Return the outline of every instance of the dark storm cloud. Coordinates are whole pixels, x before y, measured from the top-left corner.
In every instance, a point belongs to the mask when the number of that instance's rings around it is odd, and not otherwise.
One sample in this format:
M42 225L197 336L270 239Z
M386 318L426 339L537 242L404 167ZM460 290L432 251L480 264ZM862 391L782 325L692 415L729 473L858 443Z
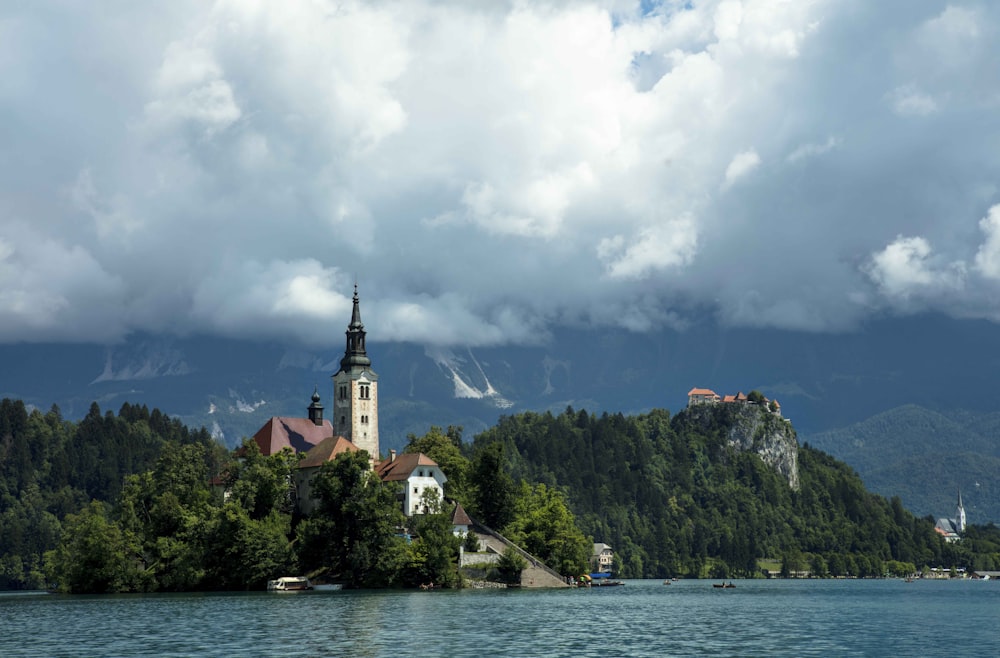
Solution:
M823 331L850 330L870 314L940 310L955 316L998 318L997 282L1000 277L998 13L991 5L963 2L725 0L699 3L666 2L644 13L637 3L514 3L481 9L464 3L170 3L169 8L29 3L0 17L0 131L0 341L114 341L134 331L276 337L322 345L336 340L356 280L365 299L366 320L378 320L380 339L479 345L538 340L552 325L621 325L637 330L685 326L694 316L711 314L725 324Z

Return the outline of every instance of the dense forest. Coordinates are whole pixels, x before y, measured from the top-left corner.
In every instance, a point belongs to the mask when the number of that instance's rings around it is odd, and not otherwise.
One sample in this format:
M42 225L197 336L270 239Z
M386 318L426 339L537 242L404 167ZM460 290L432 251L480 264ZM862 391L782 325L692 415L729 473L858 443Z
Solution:
M455 561L459 540L452 535L447 506L427 501L434 513L406 520L399 509L395 486L378 481L362 453L344 455L324 466L314 482L320 505L310 518L298 518L289 494L289 477L299 458L289 453L262 457L251 442L230 453L203 430L192 431L160 411L125 403L116 415L95 405L81 422L63 420L58 409L29 411L19 400L0 402L0 588L56 588L75 592L257 589L274 576L304 572L358 587L413 586L430 580L449 587L461 584ZM729 446L725 413L708 423L658 410L640 416L594 415L569 408L560 415L527 413L508 417L468 442L456 426L411 437L406 450L428 453L447 473L446 496L564 574L585 570L591 541L606 542L616 550L618 576L629 577L758 576L763 559L789 574L803 571L822 576L878 576L931 566L1000 569L1000 531L994 526L971 526L962 542L947 545L933 530L933 519L913 517L900 503L867 492L851 468L805 445L798 449L798 488L794 488L756 455Z
M687 409L673 416L662 409L631 418L620 414L593 415L568 408L561 415L528 413L502 418L496 426L478 435L469 450L499 445L513 478L542 483L565 493L582 532L613 547L620 561L620 575L627 577L703 576L749 576L759 573L759 559L768 559L787 573L805 571L818 575L877 576L893 572L903 573L932 566L1000 569L1000 532L994 525L970 528L966 535L977 539L949 545L935 532L933 518L917 518L904 509L898 497L886 499L866 491L858 475L846 465L804 444L798 451L799 487L797 491L752 453L733 450L725 440L730 427L724 405L717 405L715 423L694 423Z
M344 453L322 467L311 482L319 504L308 519L297 516L290 474L301 456L287 452L263 457L251 440L230 453L203 430L193 432L156 410L125 404L117 415L101 412L96 403L80 424L63 420L57 410L29 412L20 401L3 400L0 415L0 589L51 588L73 593L262 589L268 579L297 572L352 587L412 587L429 582L449 588L461 585L456 559L461 541L452 533L451 510L443 501L427 499L423 504L431 513L407 519L399 506L400 483L384 483L371 471L366 452ZM518 537L552 564L562 564L567 573L580 573L585 567L591 544L575 525L560 494L540 488L510 486L503 498L524 531ZM498 579L512 579L520 557L504 556L495 571ZM469 483L463 489L474 500L492 499L485 487ZM494 468L491 449L472 462L473 471ZM457 450L451 438L432 432L411 446L439 440ZM559 545L553 548L544 542L558 531ZM500 478L484 478L485 483L507 481Z
M80 422L65 421L55 406L47 414L36 410L29 413L21 401L5 399L0 402L0 588L40 588L47 584L43 571L43 554L59 545L65 522L95 501L110 502L117 500L128 477L152 468L168 445L200 447L204 451L207 473L227 452L215 443L205 430L192 431L160 411L124 404L116 417L113 413L102 414L96 402Z

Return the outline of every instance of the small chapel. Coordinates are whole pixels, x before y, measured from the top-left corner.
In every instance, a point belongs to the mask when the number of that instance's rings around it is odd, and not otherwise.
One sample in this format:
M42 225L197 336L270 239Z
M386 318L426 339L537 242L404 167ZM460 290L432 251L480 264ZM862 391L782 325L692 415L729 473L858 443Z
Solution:
M361 319L359 295L355 284L351 320L346 332L346 348L338 370L333 375L332 420L325 418L321 395L315 389L305 418L273 416L254 434L253 439L262 455L269 456L288 448L296 453L304 453L294 476L296 503L300 512L307 515L313 511L315 503L311 488L312 477L324 463L334 460L341 452L363 450L367 452L372 469L385 482L403 482L400 504L406 516L423 513L420 502L428 489L438 499L442 498L446 477L438 464L422 453L397 455L393 449L385 459L380 459L378 423L378 378L366 349L366 332Z

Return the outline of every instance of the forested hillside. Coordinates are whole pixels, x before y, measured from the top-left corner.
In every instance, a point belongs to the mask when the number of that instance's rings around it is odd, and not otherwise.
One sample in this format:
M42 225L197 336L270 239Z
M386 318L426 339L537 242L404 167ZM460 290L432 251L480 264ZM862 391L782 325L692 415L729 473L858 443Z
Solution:
M970 523L1000 522L1000 415L957 411L943 413L912 405L906 405L879 414L859 423L840 429L810 435L806 442L837 457L856 469L869 489L886 496L898 495L906 507L919 515L954 516L959 489Z
M802 446L798 452L800 485L797 491L753 453L733 450L726 444L730 425L723 405L717 405L715 424L694 423L688 410L673 416L661 410L630 418L620 414L595 416L569 408L560 415L529 413L502 418L497 426L475 437L475 445L501 443L514 476L564 490L584 532L613 546L621 560L622 575L630 577L696 576L711 568L716 575L747 575L757 572L757 558L773 558L790 571L806 570L833 575L880 575L893 563L908 563L916 566L1000 567L1000 552L974 558L958 545L948 545L938 538L929 519L914 518L896 497L889 500L866 491L858 475L846 465L817 450Z
M995 526L971 527L964 542L947 545L933 530L933 520L910 515L898 498L886 499L866 491L855 471L821 451L795 445L792 427L761 407L760 423L752 423L725 404L672 415L662 409L638 416L594 415L568 408L560 415L527 413L501 418L498 424L465 443L457 426L411 437L407 450L428 453L449 476L444 490L479 520L498 530L565 575L584 570L591 539L612 545L618 556L617 575L628 577L759 575L758 559L769 558L787 572L808 570L817 575L876 576L933 566L1000 569L1000 533ZM296 517L288 483L298 457L285 453L263 458L248 444L245 452L230 453L202 430L192 431L159 411L127 404L116 415L94 406L79 424L63 420L57 410L29 412L19 400L0 402L0 588L56 587L76 592L261 588L268 578L301 570L355 586L406 586L428 581L457 586L456 553L447 508L421 518L403 519L394 490L370 472L364 453L352 453L324 466L314 485L322 500L310 518ZM774 457L772 437L796 452L768 465L760 455Z
M42 572L43 551L54 548L61 536L63 523L67 515L77 513L93 500L115 501L128 475L152 469L166 444L203 446L210 461L217 459L226 453L204 430L193 431L158 410L124 403L117 416L110 412L103 414L96 403L78 424L63 420L57 407L44 414L38 411L28 412L22 401L5 399L0 404L0 588L19 587L41 587L45 582Z

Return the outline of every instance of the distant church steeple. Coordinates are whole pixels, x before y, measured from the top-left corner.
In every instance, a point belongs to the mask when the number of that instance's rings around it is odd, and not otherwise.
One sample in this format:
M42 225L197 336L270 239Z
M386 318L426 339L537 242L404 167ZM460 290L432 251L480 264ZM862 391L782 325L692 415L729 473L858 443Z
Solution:
M344 357L340 360L340 369L333 375L334 393L334 416L333 421L336 433L368 452L372 464L379 459L377 375L371 368L371 361L366 352L366 334L361 318L358 291L355 283L352 317L346 332L346 345Z
M961 491L959 487L958 494L958 501L956 519L957 530L959 533L964 532L966 525L966 514L962 500Z

